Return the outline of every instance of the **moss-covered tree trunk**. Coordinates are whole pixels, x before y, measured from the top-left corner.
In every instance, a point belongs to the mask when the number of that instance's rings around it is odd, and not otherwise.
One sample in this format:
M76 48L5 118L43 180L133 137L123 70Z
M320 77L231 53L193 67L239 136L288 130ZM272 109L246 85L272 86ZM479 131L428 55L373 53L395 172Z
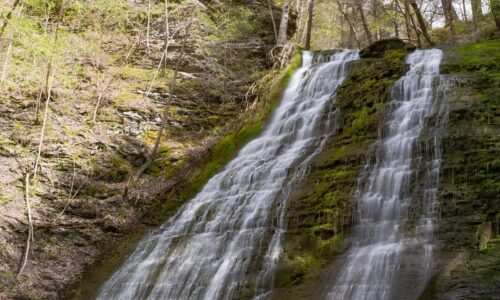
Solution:
M360 1L356 1L356 6L360 15L361 20L362 22L364 33L365 31L366 38L369 44L373 43L372 42L372 36L368 26L362 5L362 2Z

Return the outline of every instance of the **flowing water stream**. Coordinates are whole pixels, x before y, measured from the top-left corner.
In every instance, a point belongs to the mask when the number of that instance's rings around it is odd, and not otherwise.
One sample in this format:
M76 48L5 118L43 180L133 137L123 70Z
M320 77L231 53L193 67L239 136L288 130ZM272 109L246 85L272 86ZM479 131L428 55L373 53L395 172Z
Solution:
M417 299L429 280L432 267L432 255L434 246L432 236L435 214L435 200L440 168L440 152L438 148L431 151L433 155L424 163L426 171L422 179L415 178L416 169L423 157L415 154L418 150L416 144L426 126L428 118L435 112L436 106L435 87L439 82L439 67L442 57L442 51L435 49L430 50L418 50L408 56L407 63L411 66L406 75L397 81L393 89L389 115L382 131L374 163L366 165L367 175L364 182L360 184L357 191L359 222L353 233L352 246L347 255L343 268L340 272L333 287L327 295L329 299ZM420 179L424 188L417 190L415 187ZM407 287L406 294L396 291ZM435 141L434 146L439 148L439 142Z
M280 253L282 234L285 228L284 217L288 189L303 174L309 160L320 151L335 122L335 111L330 111L334 92L346 76L348 63L358 58L357 52L345 50L318 56L306 51L303 56L303 67L294 74L279 106L266 130L257 138L244 147L235 158L218 174L211 179L197 196L182 207L176 215L160 228L145 238L122 266L101 288L98 299L208 299L233 299L241 290L250 268L255 267L258 272L252 293L258 298L272 287L274 267ZM258 257L264 258L260 263Z

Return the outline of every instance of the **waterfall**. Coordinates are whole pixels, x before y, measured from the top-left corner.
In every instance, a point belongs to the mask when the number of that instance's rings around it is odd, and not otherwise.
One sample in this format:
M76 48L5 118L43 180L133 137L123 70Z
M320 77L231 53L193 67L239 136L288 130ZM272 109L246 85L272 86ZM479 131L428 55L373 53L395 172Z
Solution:
M320 150L330 131L325 127L332 127L335 112L329 111L332 96L345 77L347 63L358 58L357 52L344 49L315 59L312 53L306 51L303 56L303 67L294 74L285 92L280 105L266 130L257 138L244 147L226 167L209 181L198 195L183 206L178 213L160 228L145 238L117 272L100 289L98 299L233 299L247 282L245 276L254 265L261 270L255 281L257 286L256 297L272 287L269 282L273 277L275 264L280 252L282 235L285 228L284 213L290 183L300 177L311 157ZM257 257L264 257L264 261L259 263Z
M364 182L360 183L357 192L359 221L354 230L351 247L347 252L343 268L336 277L336 282L326 297L330 299L403 299L417 299L429 280L432 264L433 242L432 237L435 214L435 200L440 168L440 149L434 149L432 157L421 167L427 170L422 179L416 178L417 166L421 164L422 158L417 155L418 150L417 143L426 126L428 118L435 113L436 108L435 85L439 83L439 67L442 57L442 51L435 49L430 50L418 50L406 57L410 68L406 75L395 83L389 107L390 111L377 144L377 150L374 163L366 166L367 173ZM421 189L415 187L417 181L423 181ZM439 147L439 143L436 139L435 147ZM401 296L399 290L406 289Z

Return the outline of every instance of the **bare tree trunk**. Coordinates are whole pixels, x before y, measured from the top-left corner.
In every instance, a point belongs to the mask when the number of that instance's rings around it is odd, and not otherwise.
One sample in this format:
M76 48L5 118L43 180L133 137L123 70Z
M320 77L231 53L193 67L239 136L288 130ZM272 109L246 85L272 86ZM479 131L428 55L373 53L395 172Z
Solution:
M451 7L451 13L453 21L459 21L460 19L458 14L456 10L453 5L453 1L452 0L448 0L452 2Z
M279 41L278 40L278 34L276 26L276 21L275 23L274 15L272 7L272 0L268 0L268 7L270 15L271 20L272 22L273 30L275 38L275 42Z
M398 16L396 12L397 12L397 0L393 0L392 5L392 9L394 13L393 18L394 25L395 37L399 38L400 36L399 24L398 20Z
M50 77L52 77L55 71L52 65L52 58L50 58L47 67L47 71L45 81L45 91L46 101L44 114L40 136L38 148L37 155L35 162L33 173L33 180L36 180L37 172L40 159L44 136L47 119L48 115L49 105L51 94L52 85L50 81ZM54 31L53 44L56 45L58 38L58 33L60 18L64 9L65 0L60 0L59 5L60 3L55 19L56 25ZM38 113L36 116L36 122L38 119Z
M311 40L312 25L313 21L314 9L314 0L310 0L309 2L308 15L306 31L306 37L304 49L306 50L310 50Z
M357 36L354 28L346 12L343 10L342 5L339 0L336 0L337 4L338 4L339 10L344 17L349 26L351 36L355 39L358 49L361 49L361 45L359 40Z
M40 135L37 153L33 173L33 180L37 180L36 179L39 163L40 161L42 148L44 139L45 131L48 116L50 97L51 99L51 84L49 83L47 90L46 101L43 120Z
M349 33L348 48L352 48L356 47L359 49L361 49L362 48L359 40L357 37L357 35L353 27L349 27Z
M380 18L380 12L379 8L385 6L378 1L380 0L372 0L370 1L365 1L367 2L371 2L371 10L372 18L375 20L379 20ZM382 26L378 25L378 28L375 30L376 34L376 40L379 39L383 38L383 31Z
M497 30L498 31L500 31L500 0L489 0L491 13L493 15Z
M416 38L418 47L421 48L422 48L421 35L419 30L411 13L410 7L409 0L404 0L404 4L406 13L413 28L416 34Z
M9 21L11 18L14 11L20 2L20 0L15 0L10 11L8 13L6 17L4 18L2 26L0 29L0 38L2 37L9 22Z
M343 18L340 18L340 29L341 33L340 38L340 45L343 49L344 48L346 47L345 36L345 32L344 27L345 23L345 18L341 17Z
M277 42L277 46L283 46L287 41L287 33L288 25L289 13L290 7L292 0L284 0L282 8L282 12L281 17L279 29Z
M173 77L170 83L169 96L166 105L164 109L160 126L153 148L149 156L147 161L143 164L134 177L131 183L135 183L144 172L151 164L156 156L167 121L168 120L169 112L168 112L176 86L176 81L178 76L180 64L183 59L188 36L189 36L189 30L191 26L193 15L190 16L189 22L185 30L185 34L183 40L181 48L181 52L176 64ZM128 193L128 184L125 192Z
M34 241L33 232L33 226L31 208L30 200L29 195L29 172L27 172L25 176L25 199L27 208L28 224L28 235L26 241L25 250L20 264L18 269L17 276L20 276L24 270L25 267L27 263L30 250L31 242L33 239Z
M473 12L476 11L478 19L481 19L482 15L483 17L482 6L482 0L471 0L471 4L473 9Z
M165 29L164 38L164 48L163 50L165 54L163 71L166 75L167 67L167 60L166 53L168 48L170 36L170 32L169 15L168 4L168 0L164 0L164 12L165 18L164 31Z
M296 32L295 34L297 42L301 43L300 42L300 40L302 28L301 23L302 25L303 11L303 1L299 0L297 0L296 3L296 10L297 14L296 23Z
M455 35L456 35L454 23L455 20L453 14L454 9L453 8L452 4L452 0L441 0L442 7L445 19L445 27L450 31L452 39L454 39Z
M403 14L405 21L405 26L407 38L410 42L413 41L413 36L412 32L411 21L410 20L411 16L407 0L404 0L404 8L405 6L404 12L399 2L399 0L396 0L396 3L398 7L400 12Z
M41 100L44 92L45 90L45 96L49 95L48 94L49 88L49 83L50 75L52 71L52 58L49 58L47 65L44 83L43 89L42 86L36 101L35 115L35 119L34 123L35 125L39 124L39 113L41 104Z
M472 12L472 19L474 28L475 38L477 42L480 38L479 25L479 21L481 13L482 13L481 8L481 0L471 0Z
M356 2L356 6L360 15L363 27L368 43L371 44L372 42L372 35L370 31L367 23L362 5L362 4L359 0L357 1Z
M466 21L468 21L467 13L466 4L465 0L462 0L462 10L464 21L468 22Z
M92 121L95 121L97 116L98 110L100 106L100 103L106 91L114 79L114 76L111 76L105 84L104 86L99 93L98 96L94 110L92 118Z
M410 18L411 18L412 27L413 27L416 34L416 38L418 47L420 48L424 47L423 46L421 35L421 31L418 28L414 19L412 15Z
M421 30L426 40L430 46L434 46L435 45L430 36L428 32L426 24L419 7L415 0L409 0L412 7L414 11Z
M47 70L45 76L45 85L44 87L45 91L45 96L49 98L49 80L51 72L53 67L52 56L48 60L47 66ZM39 124L39 119L38 115L39 115L40 104L42 96L42 88L37 98L35 114L35 124ZM57 43L58 37L59 24L59 20L55 20L56 24L54 31L53 43L54 45ZM61 16L64 9L65 4L65 0L60 0L60 5L58 9L57 14L55 17L57 19ZM49 16L47 12L46 19L48 23ZM49 24L46 23L45 31L48 25Z
M8 47L6 54L5 60L4 61L2 73L0 81L0 89L1 91L1 86L5 80L7 75L7 72L8 64L12 48L13 39L11 38L9 38L9 42Z
M151 0L148 0L148 5L147 20L146 37L146 43L147 51L149 54L150 48L150 32L151 14Z

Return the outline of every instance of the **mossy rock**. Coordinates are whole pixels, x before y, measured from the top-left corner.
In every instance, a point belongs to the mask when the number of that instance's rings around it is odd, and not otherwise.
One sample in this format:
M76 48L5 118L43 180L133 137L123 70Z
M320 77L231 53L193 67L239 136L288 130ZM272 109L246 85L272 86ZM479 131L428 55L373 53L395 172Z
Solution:
M500 191L500 159L499 132L500 117L498 104L499 82L499 58L498 53L499 39L477 43L444 48L444 58L442 70L451 80L452 87L448 95L448 120L447 129L442 141L442 161L438 197L440 216L439 225L435 233L442 246L438 253L443 262L440 273L434 278L424 296L428 298L449 299L453 298L474 299L496 299L499 293L498 267L500 259L498 245L500 210L498 198Z
M283 242L283 252L276 276L276 290L270 298L281 299L292 296L299 298L316 299L322 290L321 283L328 283L328 268L335 263L336 257L343 252L345 245L344 240L348 235L355 211L353 197L359 177L367 160L372 156L375 150L374 143L378 135L378 129L383 120L394 82L404 74L406 69L404 61L407 52L393 49L388 51L380 58L362 59L351 64L349 75L338 90L332 108L340 110L337 133L331 135L324 148L310 163L310 172L295 187L289 200L287 212L288 229Z
M384 39L377 41L373 43L367 47L361 50L359 54L361 58L380 58L384 57L385 53L392 50L403 50L407 52L412 52L417 48L413 44L405 42L398 38L391 38L389 39Z

